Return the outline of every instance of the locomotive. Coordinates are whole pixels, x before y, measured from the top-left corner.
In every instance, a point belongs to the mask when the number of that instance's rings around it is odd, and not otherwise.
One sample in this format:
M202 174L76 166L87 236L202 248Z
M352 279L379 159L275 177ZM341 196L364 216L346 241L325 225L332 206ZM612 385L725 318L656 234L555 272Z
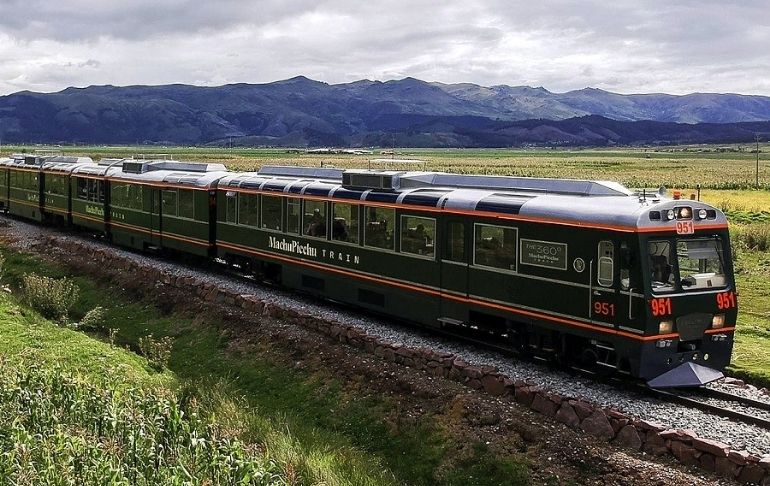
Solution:
M737 301L727 220L721 211L700 201L630 190L615 182L459 174L402 170L360 170L267 166L256 172L229 172L223 165L163 160L103 159L97 163L85 157L19 155L0 161L0 206L9 214L47 224L71 225L99 234L118 245L142 250L159 249L224 261L259 274L286 287L428 327L474 334L526 354L644 379L652 386L697 386L717 378L730 361L737 314Z

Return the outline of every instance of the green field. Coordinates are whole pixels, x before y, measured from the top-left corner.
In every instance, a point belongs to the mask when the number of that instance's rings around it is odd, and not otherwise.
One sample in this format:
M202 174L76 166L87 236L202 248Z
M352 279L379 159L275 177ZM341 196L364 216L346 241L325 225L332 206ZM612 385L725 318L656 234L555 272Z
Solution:
M662 148L570 150L470 149L397 149L393 155L382 155L380 149L374 149L371 155L312 154L284 149L234 149L187 147L58 147L4 146L0 151L0 156L23 151L48 150L59 153L87 155L97 159L104 157L165 157L225 163L231 170L256 170L264 164L277 164L311 166L330 165L344 168L369 166L372 159L417 159L425 163L411 167L462 173L579 178L613 180L634 188L643 187L693 188L698 184L707 189L749 189L755 187L755 146L729 146L725 147L697 146ZM760 188L770 188L769 144L760 145Z

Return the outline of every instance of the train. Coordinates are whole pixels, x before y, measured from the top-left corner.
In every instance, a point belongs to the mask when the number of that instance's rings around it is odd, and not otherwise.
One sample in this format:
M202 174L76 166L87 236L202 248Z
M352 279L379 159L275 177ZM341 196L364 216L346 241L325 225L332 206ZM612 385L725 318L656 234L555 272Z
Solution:
M47 225L71 226L97 234L116 245L138 250L183 253L230 264L304 293L446 332L478 336L530 356L646 381L651 387L698 386L718 378L730 361L738 309L727 220L721 211L701 201L659 191L633 191L616 182L602 181L457 174L392 168L360 169L266 166L255 172L229 172L223 164L147 159L103 159L97 162L85 157L23 154L0 160L0 208L8 214Z

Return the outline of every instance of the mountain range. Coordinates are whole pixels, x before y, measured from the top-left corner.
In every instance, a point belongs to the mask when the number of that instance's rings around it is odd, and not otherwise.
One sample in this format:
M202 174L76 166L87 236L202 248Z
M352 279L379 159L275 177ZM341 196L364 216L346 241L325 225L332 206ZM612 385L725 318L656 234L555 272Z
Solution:
M770 134L770 97L729 94L618 94L591 88L556 94L543 88L432 83L412 78L382 82L365 80L342 84L329 84L301 77L264 84L234 84L216 87L203 87L179 84L156 86L93 86L67 89L56 93L21 92L0 97L0 140L6 143L215 144L289 146L447 146L590 145L672 143L741 142L753 140L756 133Z

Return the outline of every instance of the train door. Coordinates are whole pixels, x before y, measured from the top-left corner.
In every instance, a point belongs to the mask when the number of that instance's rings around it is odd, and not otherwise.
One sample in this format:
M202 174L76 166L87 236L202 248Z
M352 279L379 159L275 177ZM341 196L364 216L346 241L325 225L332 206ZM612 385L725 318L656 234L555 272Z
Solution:
M616 289L616 246L614 242L609 240L603 240L598 243L597 250L597 257L595 261L591 287L590 306L591 320L598 324L610 327L615 327L620 313L619 301Z
M440 267L441 305L439 321L443 323L456 324L466 323L468 319L467 314L467 305L464 301L468 296L468 280L470 249L469 243L471 236L466 223L456 219L446 219L442 228L443 240Z
M150 186L145 186L150 189L151 198L150 211L150 225L151 245L160 248L162 244L162 238L161 193L160 189L153 188Z

